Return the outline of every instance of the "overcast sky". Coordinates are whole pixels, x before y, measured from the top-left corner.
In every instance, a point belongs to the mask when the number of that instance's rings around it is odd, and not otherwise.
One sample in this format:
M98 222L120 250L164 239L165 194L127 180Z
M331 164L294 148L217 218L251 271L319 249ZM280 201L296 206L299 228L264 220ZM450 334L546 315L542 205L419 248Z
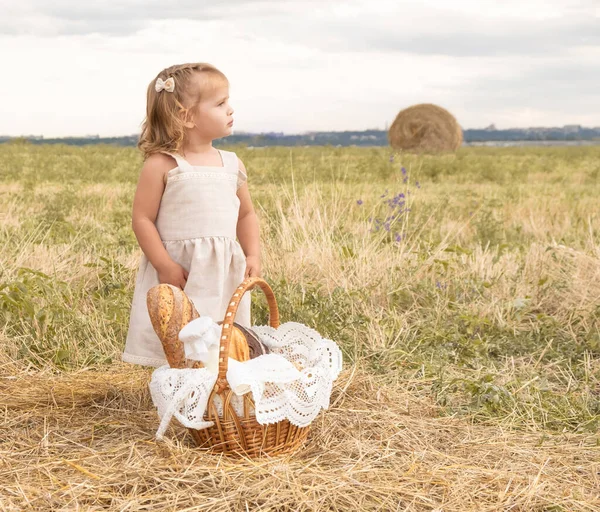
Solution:
M600 127L600 0L274 0L233 0L208 2L200 0L108 0L89 5L79 0L0 0L0 61L3 77L0 81L0 135L42 135L46 137L96 134L108 136L138 133L145 113L145 92L148 84L163 67L184 62L210 62L228 75L235 122L234 131L301 133L305 131L382 129L391 124L398 111L415 103L432 102L451 110L463 128L484 127L494 122L498 128L576 124Z

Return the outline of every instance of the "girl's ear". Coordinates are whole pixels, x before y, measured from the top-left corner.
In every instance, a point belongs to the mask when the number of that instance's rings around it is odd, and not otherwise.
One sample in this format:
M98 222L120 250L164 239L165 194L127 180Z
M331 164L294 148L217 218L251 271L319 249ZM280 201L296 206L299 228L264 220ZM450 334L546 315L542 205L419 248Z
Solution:
M192 117L190 110L191 109L188 109L182 113L183 122L183 126L186 128L190 129L195 127L195 123L193 122Z

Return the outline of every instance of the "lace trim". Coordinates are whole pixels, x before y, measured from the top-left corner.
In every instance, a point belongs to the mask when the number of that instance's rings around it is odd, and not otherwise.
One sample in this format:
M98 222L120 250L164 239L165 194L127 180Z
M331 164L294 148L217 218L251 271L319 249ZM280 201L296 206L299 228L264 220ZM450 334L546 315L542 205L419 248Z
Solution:
M243 395L248 392L252 393L255 409L252 413L260 424L272 424L287 419L293 424L300 427L309 425L322 409L328 409L333 382L338 376L342 368L342 353L333 341L322 338L317 332L303 324L288 322L275 329L268 326L255 326L251 328L272 353L241 363L230 358L227 379L234 393L232 404L239 416L243 415ZM199 429L211 426L204 418L209 395L216 381L216 374L205 368L170 369L167 365L154 371L150 384L151 395L162 421L156 436L161 437L173 414L183 425ZM219 415L223 414L221 399L217 395L214 402Z
M189 238L175 239L162 239L162 242L165 243L188 241L192 241L206 239L224 239L228 241L236 244L241 247L241 246L237 240L231 237L223 235L208 235L202 236Z
M201 429L213 426L215 422L203 420L203 413L206 408L209 396L218 376L203 368L197 369L192 372L188 369L176 369L165 365L154 371L149 387L161 421L156 434L157 439L161 439L173 415L183 425L190 428Z
M166 359L160 359L144 357L124 352L121 355L121 360L126 363L137 364L148 366L160 367L161 366L167 364Z
M221 180L224 181L236 181L238 178L236 174L224 172L191 171L187 171L168 177L167 184L179 181L194 179L208 178Z

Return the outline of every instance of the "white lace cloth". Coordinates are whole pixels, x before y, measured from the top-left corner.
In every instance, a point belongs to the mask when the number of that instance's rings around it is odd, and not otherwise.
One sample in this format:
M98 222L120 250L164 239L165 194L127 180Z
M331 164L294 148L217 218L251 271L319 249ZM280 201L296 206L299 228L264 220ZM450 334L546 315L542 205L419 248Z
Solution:
M202 316L190 322L183 327L178 334L178 338L184 343L184 349L186 358L191 360L202 361L207 369L213 373L218 374L218 366L219 340L222 330L222 328L208 316Z
M250 413L255 415L258 422L262 424L275 423L285 419L300 427L309 425L322 409L328 409L333 382L338 376L342 368L342 353L333 341L321 337L318 332L300 323L286 322L276 329L269 326L253 326L252 329L271 353L243 362L229 358L226 378L234 394L231 404L239 416L243 415L243 394L251 392L255 407ZM221 327L206 317L201 317L186 325L179 334L188 357L203 361L206 367L198 369L174 369L166 365L158 368L153 372L150 384L151 395L161 421L156 437L161 439L173 415L183 426L200 430L214 424L203 419L208 403L208 399L217 378L218 347L218 339L212 335ZM223 414L222 399L216 395L214 401L219 417Z

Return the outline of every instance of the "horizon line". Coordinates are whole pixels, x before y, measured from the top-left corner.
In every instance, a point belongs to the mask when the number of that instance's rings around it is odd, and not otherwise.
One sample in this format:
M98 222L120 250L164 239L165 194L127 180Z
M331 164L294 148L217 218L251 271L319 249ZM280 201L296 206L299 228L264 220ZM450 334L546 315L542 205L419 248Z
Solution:
M258 132L242 131L229 135L269 135L274 134L286 136L295 136L310 135L322 133L356 133L373 131L384 132L388 132L389 128L369 128L360 130L328 130L297 132L269 131ZM492 123L486 127L480 128L460 128L464 131L476 130L491 131L531 130L572 129L580 129L600 130L600 126L584 126L580 124L568 124L560 126L538 126L503 128L498 128ZM47 139L97 138L105 138L139 137L140 133L102 136L99 134L75 135L57 136L49 136L42 134L26 134L14 135L0 134L0 139L9 138L31 137Z

